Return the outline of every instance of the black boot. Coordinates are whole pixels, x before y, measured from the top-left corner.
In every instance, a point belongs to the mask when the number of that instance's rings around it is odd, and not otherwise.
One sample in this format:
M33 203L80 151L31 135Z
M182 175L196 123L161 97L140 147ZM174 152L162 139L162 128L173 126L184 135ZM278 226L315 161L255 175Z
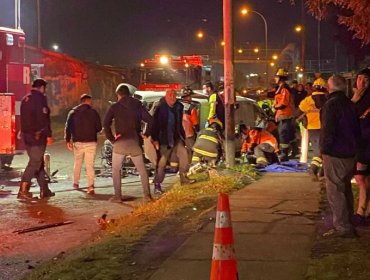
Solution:
M311 176L313 181L318 181L318 179L319 167L317 165L313 164L311 164L309 171L310 176Z
M20 184L20 188L17 197L19 199L23 199L28 200L32 199L32 193L28 190L30 190L30 183L26 182L21 182Z
M299 148L297 141L293 141L292 143L291 141L291 158L293 159L300 153Z
M47 184L44 186L40 187L40 199L48 198L51 197L55 196L55 193L50 190Z
M196 180L188 178L186 174L187 173L180 173L180 183L181 185L192 184L196 182Z
M283 162L289 161L288 152L289 154L289 148L286 148L282 149L282 152L280 156L280 161Z
M164 193L164 192L161 187L161 184L159 183L155 183L154 194L158 194L160 195Z

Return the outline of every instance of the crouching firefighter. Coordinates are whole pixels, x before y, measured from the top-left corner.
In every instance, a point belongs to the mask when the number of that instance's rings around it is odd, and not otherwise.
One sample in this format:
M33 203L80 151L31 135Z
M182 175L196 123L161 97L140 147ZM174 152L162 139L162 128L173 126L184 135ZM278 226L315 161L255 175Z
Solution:
M275 137L270 133L266 131L259 127L248 128L243 123L240 129L242 132L243 141L242 144L242 154L247 155L249 163L256 163L256 168L265 168L269 164L273 163L278 162L277 151L278 153L278 143Z
M40 198L47 198L55 195L48 187L49 180L44 168L44 154L46 149L47 143L51 141L50 111L45 94L47 82L42 79L36 79L33 83L31 93L25 96L22 101L20 109L21 123L21 130L22 136L29 159L28 164L22 176L17 199L32 199L32 194L30 191L31 179L35 176L40 187Z
M201 131L200 132L193 147L193 152L192 162L193 164L200 163L206 163L211 166L215 166L218 160L221 158L222 154L223 137L222 132L222 123L216 118L212 118L208 120L209 126Z

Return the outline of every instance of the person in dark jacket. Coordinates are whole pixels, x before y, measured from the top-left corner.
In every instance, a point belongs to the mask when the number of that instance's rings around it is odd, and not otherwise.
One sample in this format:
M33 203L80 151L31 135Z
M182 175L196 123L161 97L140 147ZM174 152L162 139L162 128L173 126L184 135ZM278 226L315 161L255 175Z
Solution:
M45 94L47 82L42 79L36 79L33 83L31 93L27 95L22 99L20 111L21 121L21 130L22 136L29 159L28 164L22 176L18 195L18 199L32 199L33 194L29 191L32 178L35 176L40 187L40 198L47 198L55 195L48 187L49 180L44 168L44 154L48 143L51 144L51 140L50 111Z
M353 197L351 183L351 179L354 172L357 143L357 138L360 133L359 122L356 113L355 105L351 101L345 94L346 82L344 78L340 76L331 76L328 81L328 89L329 95L328 99L320 112L321 129L320 134L320 149L323 159L323 165L326 178L326 187L328 200L333 214L333 229L324 234L324 236L355 237L355 232L350 221L353 214Z
M151 200L152 198L150 193L149 180L148 174L144 163L142 146L143 138L150 135L152 124L152 117L140 101L130 96L129 88L123 84L117 86L116 93L118 101L110 106L103 122L104 131L108 140L110 140L113 144L112 167L112 175L115 195L112 201L117 202L122 202L121 181L121 175L122 163L128 155L130 157L139 173L143 189L145 200ZM142 137L142 121L148 124L147 125ZM113 134L111 126L114 119L115 130L115 134Z
M95 173L94 166L97 144L97 133L102 130L101 120L97 111L92 106L92 97L87 94L83 94L80 98L81 103L70 111L68 115L65 127L65 139L68 149L74 152L73 188L78 189L79 187L79 182L82 164L85 160L86 173L88 182L87 194L95 194L94 185Z
M359 201L354 221L357 225L365 225L370 216L370 117L369 113L370 103L370 69L365 68L359 72L356 79L356 87L354 90L354 94L351 100L355 103L358 118L360 119L361 135L360 142L356 157L356 167L355 178L359 191Z
M179 161L180 180L181 184L187 184L195 182L192 180L188 179L186 175L189 169L188 153L185 147L185 132L182 124L183 116L183 105L176 98L176 92L172 89L168 89L164 99L158 106L154 114L154 119L152 133L151 135L154 146L158 152L158 161L154 180L155 186L155 193L159 194L163 193L161 186L165 176L165 169L168 159L171 158L171 154L175 153Z

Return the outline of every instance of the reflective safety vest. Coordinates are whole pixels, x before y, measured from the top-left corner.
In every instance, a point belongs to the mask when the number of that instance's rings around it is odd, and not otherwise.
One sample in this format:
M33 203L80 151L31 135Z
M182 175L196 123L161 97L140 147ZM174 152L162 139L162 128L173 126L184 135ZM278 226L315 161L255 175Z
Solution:
M202 156L205 156L211 158L217 158L221 143L219 141L218 135L216 131L212 128L207 128L202 130L199 134L193 147L193 151L198 154Z
M307 129L319 129L321 128L320 115L320 109L316 107L315 102L313 98L314 95L325 95L325 93L323 92L313 92L311 96L306 97L305 99L300 102L299 109L305 114L307 118Z
M262 131L255 129L251 129L249 132L248 136L249 136L247 139L243 140L242 147L242 152L246 152L253 146L260 145L258 144L266 143L272 146L273 147L275 152L278 152L278 143L275 137L270 133L266 131L262 130Z
M293 118L294 106L294 104L292 96L287 85L283 84L285 85L280 86L276 92L275 94L274 101L274 107L276 111L276 113L275 117L276 121L280 121L280 120Z
M225 113L224 104L222 99L220 95L216 92L215 92L210 95L209 100L210 111L209 112L208 119L215 118L219 119L222 123L224 128L225 124Z
M184 108L183 121L183 125L185 133L186 138L193 137L195 134L194 127L198 125L199 123L198 115L198 111L196 107L192 104L191 103L183 102Z

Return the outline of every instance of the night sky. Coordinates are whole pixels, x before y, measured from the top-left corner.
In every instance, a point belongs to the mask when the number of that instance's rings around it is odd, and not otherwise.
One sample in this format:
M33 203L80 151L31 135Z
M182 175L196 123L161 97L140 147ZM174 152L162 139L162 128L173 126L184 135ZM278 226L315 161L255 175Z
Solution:
M201 42L195 38L195 32L200 29L220 40L222 32L222 0L41 0L42 42L43 48L51 48L52 43L57 43L63 52L79 58L94 61L98 61L103 64L125 65L139 62L145 58L162 51L166 51L175 54L188 54L192 52L212 49L214 45L210 39L205 39ZM301 21L300 6L291 6L287 0L280 4L275 0L252 0L248 1L235 1L235 11L246 3L253 9L263 14L267 19L269 31L269 45L273 48L283 48L287 42L299 42L299 37L293 32L294 26ZM252 47L258 43L262 46L264 42L264 26L261 18L254 14L247 17L242 17L236 12L235 23L235 46ZM21 27L25 30L28 44L37 45L37 37L36 0L21 0ZM316 59L316 21L307 13L305 17L307 29L307 59ZM0 0L0 26L14 27L14 0ZM322 23L322 30L322 58L333 58L333 27L326 23Z

